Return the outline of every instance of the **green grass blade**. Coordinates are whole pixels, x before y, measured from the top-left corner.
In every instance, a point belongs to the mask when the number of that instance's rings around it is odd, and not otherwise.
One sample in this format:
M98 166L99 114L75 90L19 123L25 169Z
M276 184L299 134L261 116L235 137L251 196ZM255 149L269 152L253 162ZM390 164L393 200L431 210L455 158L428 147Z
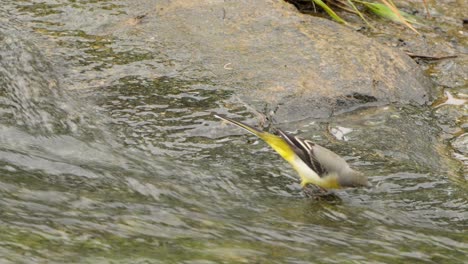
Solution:
M391 8L384 4L378 3L373 3L362 1L355 1L364 5L370 10L374 13L379 16L393 21L399 23L403 23L404 25L406 21L415 24L419 24L415 17L409 14L402 11L398 11L401 15L402 16L398 16ZM406 20L404 21L402 19Z
M357 8L351 0L347 0L347 1L349 4L355 11L358 15L369 27L369 28L373 28L373 26L367 21L363 15Z
M344 20L340 17L327 5L321 0L312 0L315 4L319 5L332 19L340 23L346 24L346 21Z

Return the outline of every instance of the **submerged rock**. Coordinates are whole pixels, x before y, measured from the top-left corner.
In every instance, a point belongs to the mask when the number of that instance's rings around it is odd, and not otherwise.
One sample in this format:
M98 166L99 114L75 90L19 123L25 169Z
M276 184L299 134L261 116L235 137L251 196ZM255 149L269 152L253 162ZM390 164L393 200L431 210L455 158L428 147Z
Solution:
M466 134L464 134L457 138L453 141L452 146L458 151L463 154L468 155L468 134L464 133Z

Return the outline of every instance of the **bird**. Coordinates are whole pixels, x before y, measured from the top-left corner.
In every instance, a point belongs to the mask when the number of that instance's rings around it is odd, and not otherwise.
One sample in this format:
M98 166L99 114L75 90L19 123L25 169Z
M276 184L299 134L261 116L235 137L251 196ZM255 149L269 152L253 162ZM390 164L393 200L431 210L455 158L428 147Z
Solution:
M352 169L346 161L336 153L309 140L306 140L296 136L291 135L280 129L276 129L278 135L263 131L241 122L220 115L214 114L215 117L237 126L253 134L263 140L294 168L300 177L300 184L303 189L310 184L314 185L325 191L332 189L340 189L350 187L371 187L366 176L362 172Z

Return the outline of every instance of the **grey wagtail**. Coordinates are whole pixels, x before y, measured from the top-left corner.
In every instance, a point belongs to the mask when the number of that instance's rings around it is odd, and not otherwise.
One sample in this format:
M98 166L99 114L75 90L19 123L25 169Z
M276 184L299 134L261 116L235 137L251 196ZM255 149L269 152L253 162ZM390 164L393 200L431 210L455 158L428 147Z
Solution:
M257 129L241 122L217 115L213 116L238 126L244 129L262 139L269 145L297 171L301 179L301 185L303 188L308 184L312 184L325 189L338 189L348 187L370 187L367 178L362 173L352 169L344 159L330 150L314 143L314 142L290 135L282 130L277 129L279 136L263 131Z

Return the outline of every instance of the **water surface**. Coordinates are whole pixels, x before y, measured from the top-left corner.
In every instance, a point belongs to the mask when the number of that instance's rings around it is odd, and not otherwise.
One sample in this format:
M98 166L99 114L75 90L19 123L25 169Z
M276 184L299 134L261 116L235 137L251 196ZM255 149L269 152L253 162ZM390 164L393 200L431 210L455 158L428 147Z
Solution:
M467 186L438 136L440 132L430 108L396 107L362 109L327 120L308 120L279 126L300 129L294 132L315 140L343 155L353 165L366 173L374 187L370 189L336 191L338 199L326 200L307 199L301 191L294 171L263 143L231 126L222 125L211 115L215 112L255 122L250 109L239 103L232 91L222 89L207 78L186 78L187 72L178 77L179 63L165 60L157 45L148 47L143 40L130 48L129 40L93 34L93 26L80 24L80 10L102 13L105 20L126 9L107 1L40 3L33 1L8 1L0 9L4 17L0 26L0 184L0 262L9 263L340 263L466 263L468 216ZM328 130L346 127L346 138L334 138ZM57 16L66 11L76 23L60 22Z

